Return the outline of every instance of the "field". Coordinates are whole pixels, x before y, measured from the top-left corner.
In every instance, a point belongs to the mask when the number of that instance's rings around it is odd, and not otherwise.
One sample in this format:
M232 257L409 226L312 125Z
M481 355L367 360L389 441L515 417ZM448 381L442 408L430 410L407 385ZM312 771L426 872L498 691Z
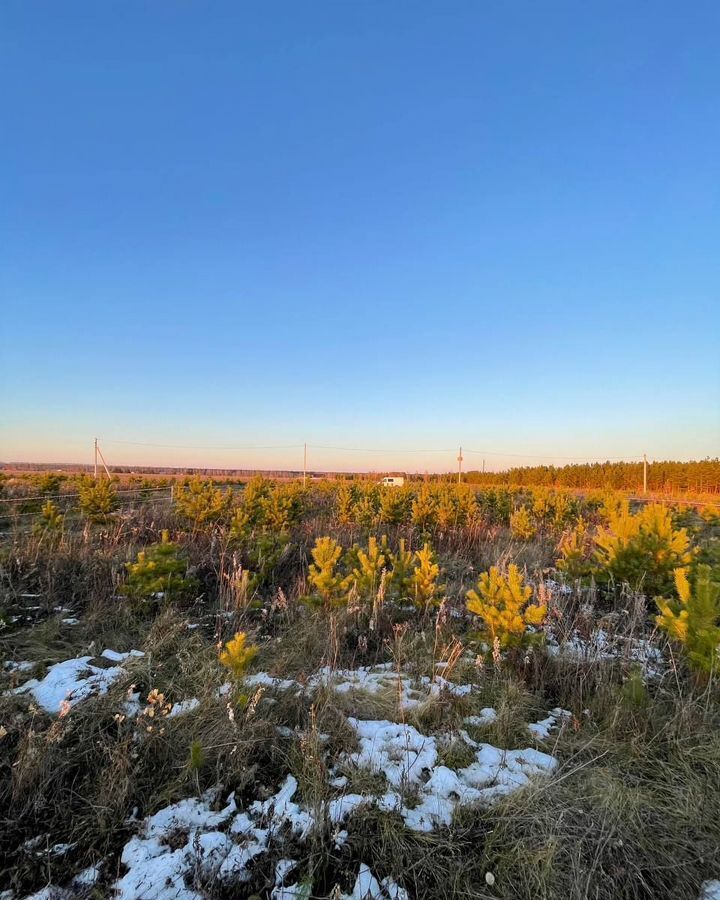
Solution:
M22 475L3 486L9 503L0 550L0 898L13 898L352 898L474 898L595 900L720 897L720 692L717 679L720 599L720 507L631 502L614 492L418 483L390 489L368 482L274 482L257 478L231 490L197 479L165 491L149 480L122 495L109 480Z

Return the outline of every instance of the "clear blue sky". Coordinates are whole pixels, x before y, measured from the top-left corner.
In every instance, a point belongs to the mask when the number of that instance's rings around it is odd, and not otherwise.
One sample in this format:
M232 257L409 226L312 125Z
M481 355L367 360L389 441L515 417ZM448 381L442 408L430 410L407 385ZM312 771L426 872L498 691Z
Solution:
M715 2L267 2L73 2L5 0L0 11L0 290L2 294L2 459L87 460L97 434L110 462L299 465L301 451L198 451L189 447L303 444L388 449L374 454L311 450L311 465L449 469L455 454L399 453L404 449L465 447L529 455L699 457L720 453L720 6ZM113 439L188 446L188 450L110 444ZM488 455L490 468L518 460Z

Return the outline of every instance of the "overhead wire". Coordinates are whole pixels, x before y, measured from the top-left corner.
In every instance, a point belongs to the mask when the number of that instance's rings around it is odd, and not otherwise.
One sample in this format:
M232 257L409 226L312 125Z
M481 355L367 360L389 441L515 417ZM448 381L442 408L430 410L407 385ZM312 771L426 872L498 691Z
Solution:
M164 449L189 449L239 452L244 451L298 449L327 450L337 452L403 454L434 454L455 453L460 447L442 448L421 448L355 447L306 443L233 446L194 445L158 443L112 439L102 439L103 443ZM586 456L540 453L523 453L462 447L462 453L467 454L525 459L537 459L579 461L629 461L642 460L644 454L630 454L618 456L606 456L602 454L584 455Z

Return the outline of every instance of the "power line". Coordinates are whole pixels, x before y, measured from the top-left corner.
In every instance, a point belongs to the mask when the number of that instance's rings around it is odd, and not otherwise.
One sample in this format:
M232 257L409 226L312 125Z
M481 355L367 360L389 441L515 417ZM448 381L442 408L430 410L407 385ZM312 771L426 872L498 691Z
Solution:
M591 457L587 456L566 456L558 454L540 454L536 453L528 454L522 454L510 452L483 450L464 448L464 452L469 453L486 456L497 456L528 459L555 459L581 461L595 460L612 461L622 461L643 460L643 454L616 456L606 456L598 454Z
M335 451L346 452L381 453L451 453L455 452L455 448L430 449L426 448L404 448L400 449L386 448L368 448L346 447L307 444L308 448L313 449L331 450Z
M302 444L268 445L258 445L239 447L219 446L197 445L187 445L169 444L116 440L102 439L105 444L119 444L133 446L139 446L155 448L176 449L220 450L233 451L261 450L276 449L297 449L302 447Z
M107 439L103 439L103 443L121 445L168 449L186 449L228 451L276 450L289 449L304 449L327 450L339 452L382 453L401 454L405 453L436 454L455 453L457 448L421 448L355 447L332 445L324 445L307 443L287 444L231 446L195 445L160 443ZM629 460L641 460L644 454L630 454L619 456L605 456L599 453L591 456L531 453L521 453L468 448L463 448L463 452L484 456L492 456L525 459L554 459L578 461L599 460L614 461Z

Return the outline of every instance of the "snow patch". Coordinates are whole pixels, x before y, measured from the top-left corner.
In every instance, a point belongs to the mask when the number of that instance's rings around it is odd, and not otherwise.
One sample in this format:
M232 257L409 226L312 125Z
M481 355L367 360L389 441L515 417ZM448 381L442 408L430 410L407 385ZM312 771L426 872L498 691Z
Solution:
M224 883L247 882L251 877L250 866L254 858L266 852L273 837L286 825L299 838L306 836L314 824L313 815L291 800L297 789L297 781L289 775L277 793L265 801L256 801L245 811L238 811L232 794L220 811L212 811L218 791L209 791L200 799L187 799L166 807L145 820L140 834L132 838L124 847L121 858L128 871L114 886L119 900L135 900L140 896L163 900L196 900L204 895L187 887L186 883L192 874L198 872L204 881Z
M486 707L481 710L479 715L466 716L463 721L466 725L474 727L483 727L494 723L497 718L497 711L493 708Z
M592 632L589 638L584 638L576 631L565 640L560 642L548 631L547 651L549 655L579 659L590 662L609 661L622 659L639 664L648 677L656 677L661 674L664 662L661 650L646 639L625 637L620 635L613 635L601 627Z
M30 671L35 667L35 663L28 661L17 661L17 662L8 660L4 662L3 667L5 671L11 674L18 673L22 673Z
M367 864L361 863L352 893L348 895L342 895L343 900L409 900L409 895L406 890L399 886L392 878L388 877L379 882Z
M550 732L556 728L562 723L572 718L572 713L559 707L550 710L550 714L545 718L535 723L528 724L528 728L535 737L541 740L547 740L550 736Z
M357 809L364 805L375 805L381 810L399 812L408 828L426 833L437 827L450 825L457 805L477 803L489 805L506 795L529 784L531 778L551 773L557 766L556 758L531 748L520 750L502 750L486 743L470 742L476 749L474 762L457 771L438 764L437 738L423 735L411 726L383 721L362 721L350 718L349 722L359 736L360 750L345 757L346 762L384 775L392 788L382 795L347 794L328 803L328 817L332 823L341 824ZM401 791L413 787L417 792L416 802L409 806Z
M42 680L32 679L11 692L17 694L31 693L40 706L53 715L59 713L66 702L71 707L90 696L105 694L113 682L125 674L125 670L119 666L104 668L93 665L91 661L94 657L86 656L58 663L50 667ZM106 659L116 662L123 661L129 657L143 657L143 652L132 650L125 654L106 649L101 655Z
M400 707L404 710L412 709L446 694L457 697L467 696L473 691L473 685L467 684L458 685L437 674L432 678L424 675L416 680L393 671L391 662L371 667L363 667L347 670L335 670L329 667L323 667L311 676L304 685L293 679L274 677L265 672L258 672L244 678L245 685L251 687L264 687L275 690L303 692L326 688L340 694L351 695L360 691L374 695L385 692L398 696Z
M398 787L408 784L416 784L421 782L424 773L435 766L437 759L437 748L435 738L423 735L412 726L390 722L386 720L364 721L349 717L348 721L358 735L360 746L360 751L348 755L347 761L360 768L367 768L374 772L383 774L391 785Z
M196 698L192 698L177 702L173 705L167 717L171 718L184 715L193 711L200 707L200 700Z

